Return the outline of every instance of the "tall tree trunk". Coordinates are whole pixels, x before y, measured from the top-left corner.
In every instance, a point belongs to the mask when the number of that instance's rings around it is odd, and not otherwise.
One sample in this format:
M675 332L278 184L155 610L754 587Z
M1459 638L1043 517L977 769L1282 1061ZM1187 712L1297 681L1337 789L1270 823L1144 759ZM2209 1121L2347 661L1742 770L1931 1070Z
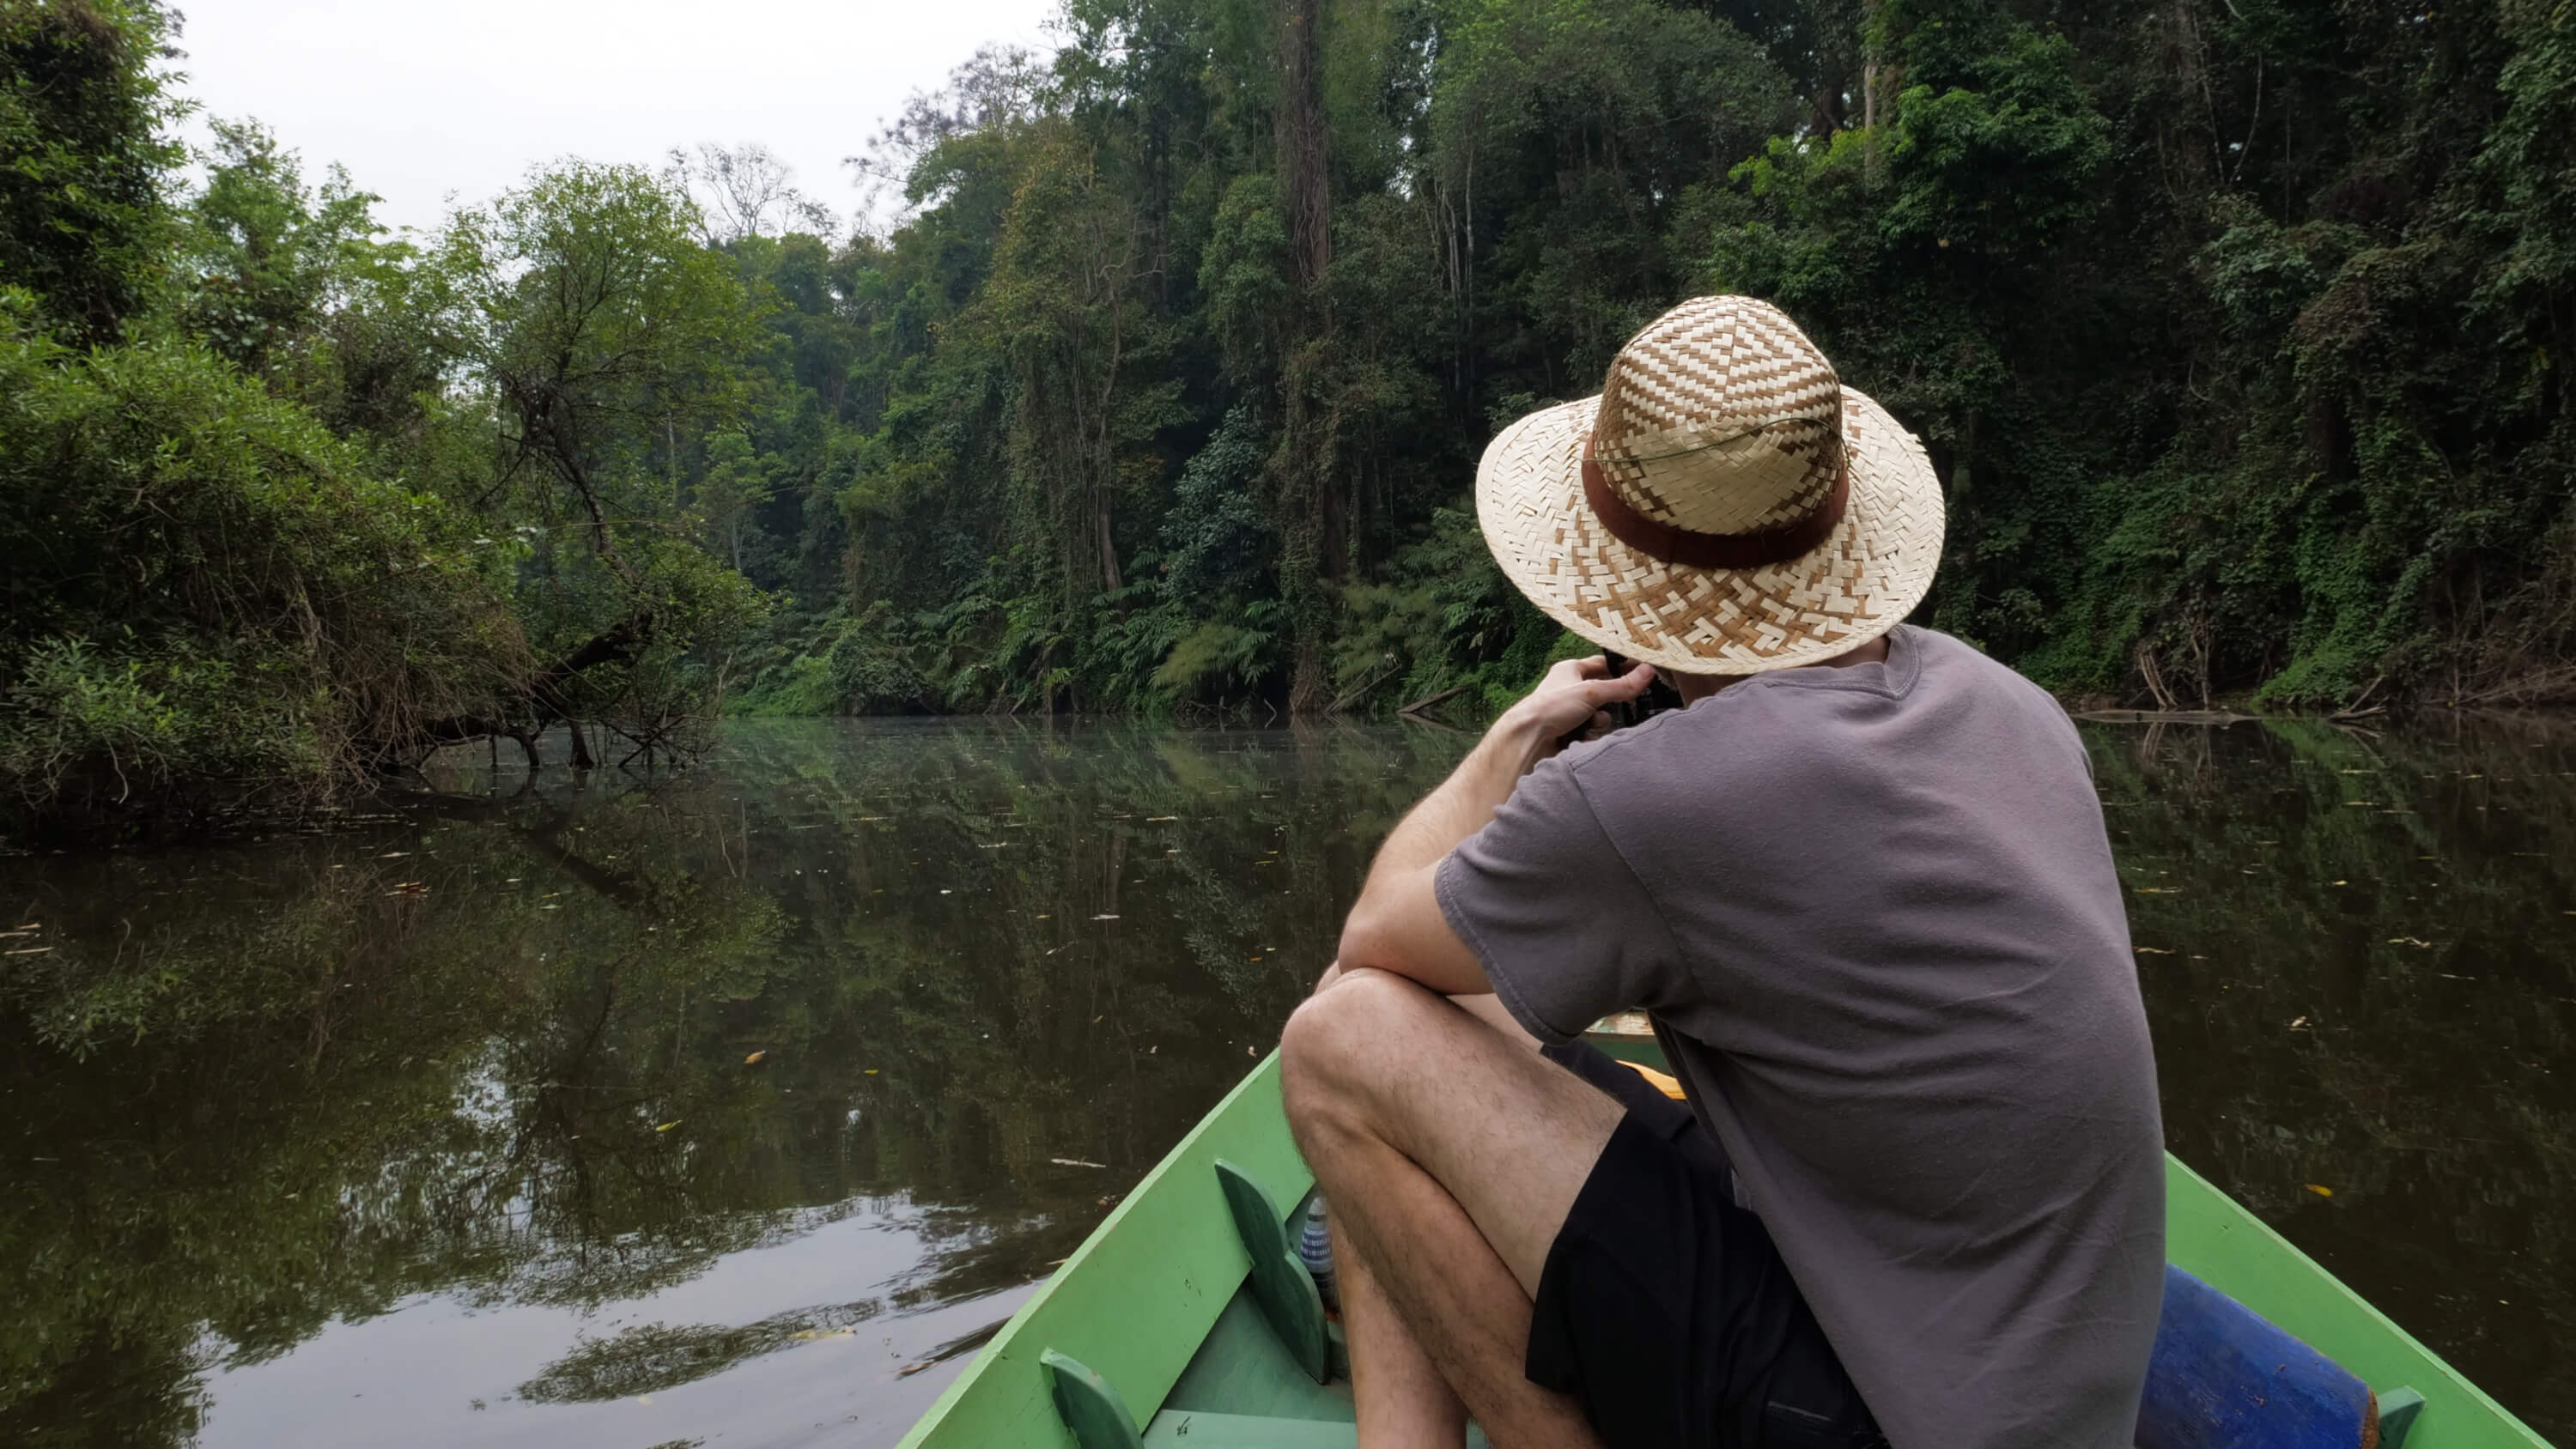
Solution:
M1310 317L1329 325L1329 306L1321 288L1330 260L1330 222L1318 13L1325 0L1283 0L1282 95L1275 122L1294 280Z
M1331 356L1333 323L1326 281L1330 263L1330 215L1321 68L1321 0L1282 0L1282 92L1275 120L1295 301L1283 378L1285 425L1274 466L1282 541L1281 576L1292 629L1293 669L1289 701L1292 715L1325 712L1333 700L1323 660L1330 615L1322 581L1325 479L1332 465L1331 429L1316 407Z

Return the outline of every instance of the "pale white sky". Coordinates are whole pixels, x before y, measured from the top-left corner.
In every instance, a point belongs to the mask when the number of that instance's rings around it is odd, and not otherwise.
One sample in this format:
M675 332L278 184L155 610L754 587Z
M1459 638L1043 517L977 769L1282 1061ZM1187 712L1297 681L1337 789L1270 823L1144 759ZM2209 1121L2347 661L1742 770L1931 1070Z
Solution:
M184 92L217 117L258 117L303 157L308 179L318 181L333 160L346 164L358 186L384 196L378 215L392 225L435 226L454 198L473 204L518 180L532 164L565 155L659 167L672 146L759 141L793 167L798 186L847 220L860 198L840 158L856 153L915 89L931 90L986 40L1045 48L1051 0L444 0L181 0Z

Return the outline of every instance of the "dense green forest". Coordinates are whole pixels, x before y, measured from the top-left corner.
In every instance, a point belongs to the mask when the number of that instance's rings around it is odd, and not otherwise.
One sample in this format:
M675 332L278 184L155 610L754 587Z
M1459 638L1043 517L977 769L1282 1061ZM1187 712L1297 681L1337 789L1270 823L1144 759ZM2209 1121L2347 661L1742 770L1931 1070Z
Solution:
M1474 460L1496 428L1541 403L1590 393L1621 340L1685 294L1737 290L1774 299L1927 444L1949 491L1951 555L1924 615L2071 697L2349 707L2413 701L2536 701L2576 693L2576 454L2561 358L2576 292L2576 18L2564 2L2469 0L2449 8L2232 0L2058 6L2021 0L1066 0L1054 55L987 50L854 149L893 219L841 235L758 148L703 149L662 172L564 161L425 235L388 235L356 178L314 178L252 121L225 122L196 171L178 142L185 38L151 0L0 0L0 781L23 815L226 799L252 781L320 797L448 743L571 729L582 761L691 750L714 711L1376 711L1461 685L1469 702L1511 690L1565 643L1489 566L1467 505Z

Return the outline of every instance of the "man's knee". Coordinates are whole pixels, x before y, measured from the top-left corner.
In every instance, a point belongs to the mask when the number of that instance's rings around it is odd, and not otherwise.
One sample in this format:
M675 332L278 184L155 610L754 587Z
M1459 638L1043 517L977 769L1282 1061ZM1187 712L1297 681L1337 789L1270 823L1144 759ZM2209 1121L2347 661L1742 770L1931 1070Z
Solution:
M1343 972L1294 1010L1283 1031L1281 1044L1282 1090L1291 1124L1310 1123L1329 1107L1334 1092L1359 1085L1372 1064L1382 1064L1403 1047L1407 1023L1417 1021L1420 1012L1445 1003L1424 987L1380 970Z

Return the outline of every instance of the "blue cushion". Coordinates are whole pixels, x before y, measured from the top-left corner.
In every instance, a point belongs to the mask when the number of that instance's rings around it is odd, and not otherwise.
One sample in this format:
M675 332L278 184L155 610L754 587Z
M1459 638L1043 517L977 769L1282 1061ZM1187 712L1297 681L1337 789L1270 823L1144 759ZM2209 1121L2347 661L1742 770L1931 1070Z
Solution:
M2134 1443L2141 1449L2359 1449L2375 1440L2376 1412L2370 1390L2359 1379L2224 1294L2178 1268L2168 1267L2162 1312Z

